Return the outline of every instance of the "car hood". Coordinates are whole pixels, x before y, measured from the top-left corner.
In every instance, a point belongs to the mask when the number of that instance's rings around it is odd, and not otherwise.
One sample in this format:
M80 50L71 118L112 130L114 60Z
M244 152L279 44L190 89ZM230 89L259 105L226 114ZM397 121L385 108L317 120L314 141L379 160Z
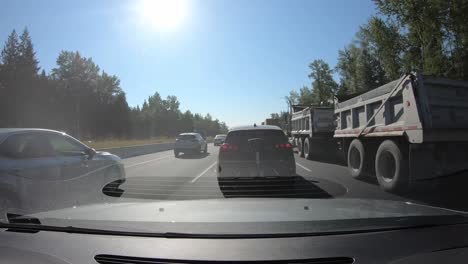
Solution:
M126 230L178 232L182 230L193 233L210 232L224 232L231 227L235 226L243 232L255 232L268 233L271 228L278 231L280 226L284 232L302 232L306 229L323 231L323 224L327 223L326 228L349 228L351 221L359 227L398 225L414 225L418 223L405 222L404 219L424 219L425 223L430 219L435 219L439 217L456 216L458 221L465 220L465 215L461 212L415 204L407 202L378 200L348 199L258 199L240 198L236 199L148 202L132 202L89 205L39 213L29 216L39 219L42 224L53 225L70 225L91 228L103 227L113 229ZM330 221L339 224L330 226ZM265 223L268 223L268 228L264 230ZM339 223L344 223L341 227ZM309 225L305 223L314 223Z

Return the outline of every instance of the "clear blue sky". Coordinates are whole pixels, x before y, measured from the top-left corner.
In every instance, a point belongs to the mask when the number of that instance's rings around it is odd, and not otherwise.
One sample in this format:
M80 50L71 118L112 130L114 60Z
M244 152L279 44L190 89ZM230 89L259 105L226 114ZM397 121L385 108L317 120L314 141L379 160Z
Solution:
M181 103L181 109L204 114L208 113L232 126L259 122L274 112L287 109L283 98L291 90L310 84L308 77L308 64L314 59L321 58L335 66L339 49L350 43L359 27L375 12L375 6L371 0L231 0L209 0L187 1L185 18L175 30L160 30L142 23L135 8L137 1L97 0L63 1L16 0L3 2L0 11L0 39L2 46L12 29L20 31L27 25L32 37L41 67L48 72L55 66L55 60L61 50L79 51L83 56L90 57L105 71L118 76L130 106L141 104L145 98L157 91L163 96L176 95Z

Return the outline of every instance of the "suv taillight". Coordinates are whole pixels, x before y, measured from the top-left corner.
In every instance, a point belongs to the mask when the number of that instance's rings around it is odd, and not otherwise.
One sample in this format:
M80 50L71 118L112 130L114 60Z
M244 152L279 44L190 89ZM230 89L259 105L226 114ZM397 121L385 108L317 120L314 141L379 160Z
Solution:
M225 143L221 145L220 151L223 152L232 151L230 150L237 151L239 149L237 145L233 145L226 143Z
M277 149L292 149L292 145L289 143L283 143L281 144L276 144L275 147Z

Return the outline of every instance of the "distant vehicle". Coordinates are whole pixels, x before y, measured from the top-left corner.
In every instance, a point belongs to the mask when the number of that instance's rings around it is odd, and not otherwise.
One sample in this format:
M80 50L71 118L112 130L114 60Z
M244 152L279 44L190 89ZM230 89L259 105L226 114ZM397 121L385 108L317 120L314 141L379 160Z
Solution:
M218 146L224 143L226 136L225 134L218 134L220 135L216 135L214 139L214 145L217 146Z
M175 157L178 157L181 152L185 154L190 153L199 153L203 150L203 153L207 153L207 143L205 139L203 138L201 134L197 133L182 133L177 136L176 141L174 147L174 153Z
M359 177L366 175L366 172L375 172L378 182L383 189L389 191L396 191L408 189L412 184L429 180L441 176L468 170L468 82L426 76L418 74L410 74L343 102L337 104L335 110L337 125L334 135L347 157L348 168L352 176Z
M262 125L260 126L249 126L233 128L228 132L225 142L220 148L218 160L218 165L217 174L218 180L224 178L268 177L270 176L285 177L293 177L296 173L296 166L292 146L289 142L283 131L277 126Z
M305 157L306 159L310 159L314 156L324 155L326 152L330 153L337 150L336 142L333 138L334 128L335 130L334 113L334 108L332 107L311 105L293 105L292 108L293 111L291 119L291 135L293 139L293 143L297 147L300 157Z
M4 216L5 212L15 213L41 211L68 207L89 202L101 201L104 196L101 189L110 182L125 180L125 170L119 157L106 152L98 152L63 132L41 129L35 129L1 128L0 133L0 213Z

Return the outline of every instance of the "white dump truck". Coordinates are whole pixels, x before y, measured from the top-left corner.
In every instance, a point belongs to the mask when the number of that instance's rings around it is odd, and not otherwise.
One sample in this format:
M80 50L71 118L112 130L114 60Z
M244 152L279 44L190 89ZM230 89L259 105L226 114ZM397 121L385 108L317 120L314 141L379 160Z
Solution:
M311 105L292 105L291 126L291 135L293 138L293 144L297 147L299 155L308 159L315 157L313 156L324 155L327 151L332 152L336 150L336 143L333 137L335 127L334 116L334 108L332 107L317 106Z
M458 81L415 74L408 74L399 79L345 101L336 104L335 109L336 127L334 135L345 154L349 170L352 176L359 177L369 173L376 176L381 187L388 191L397 191L404 190L420 182L429 182L443 175L448 175L466 170L468 166L468 81Z

